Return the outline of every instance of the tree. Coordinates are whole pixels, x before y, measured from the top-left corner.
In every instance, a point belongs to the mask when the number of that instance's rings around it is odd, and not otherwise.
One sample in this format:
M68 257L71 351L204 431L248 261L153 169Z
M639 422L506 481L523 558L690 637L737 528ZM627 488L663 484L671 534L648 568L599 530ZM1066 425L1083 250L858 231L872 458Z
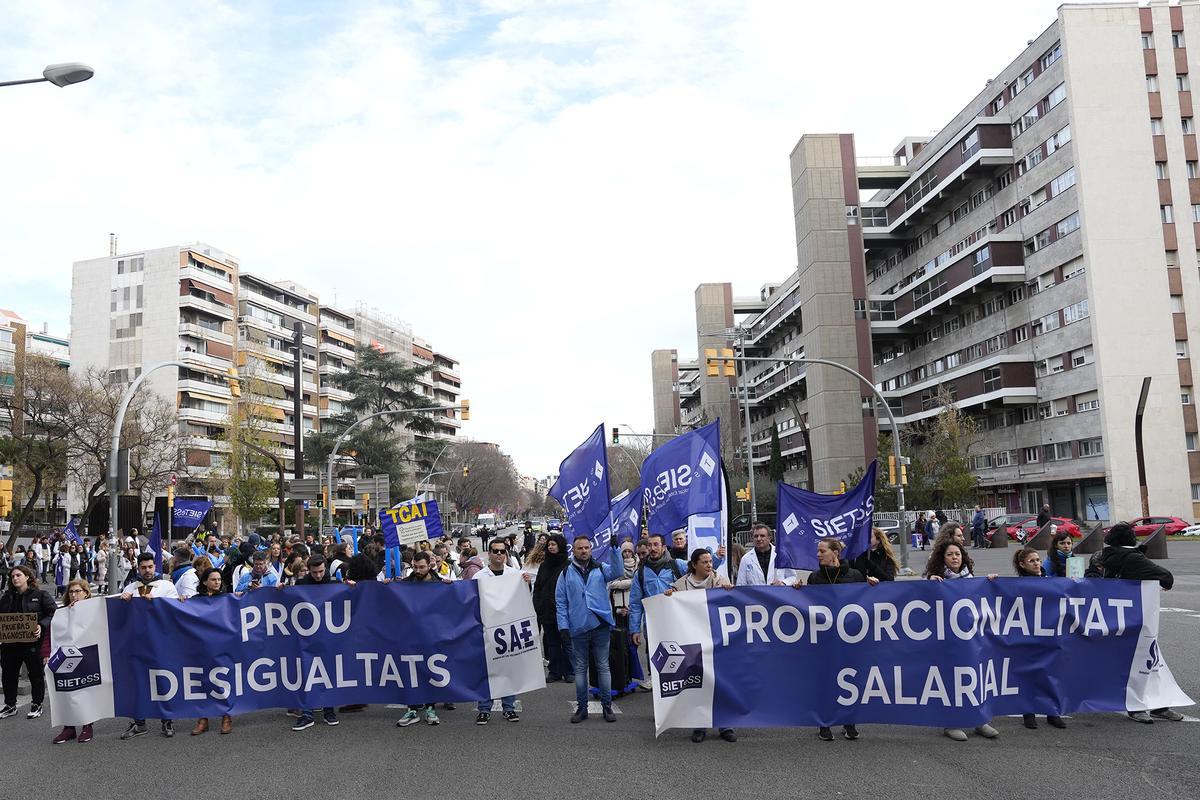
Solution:
M109 381L105 373L90 368L81 378L74 379L69 412L71 418L68 460L70 476L83 492L85 504L82 519L89 520L95 507L106 495L112 432L118 407L126 386ZM125 416L121 437L121 447L129 451L130 471L130 487L146 504L152 496L166 487L170 473L178 467L178 426L174 405L143 387L134 397Z
M462 441L454 445L449 474L439 479L451 501L455 503L462 518L483 510L517 505L520 499L519 494L520 489L512 462L496 445L484 442ZM469 468L467 476L461 473L464 466ZM448 453L441 462L446 463Z
M51 358L29 353L17 367L17 379L10 391L0 392L0 426L9 432L0 438L0 462L13 465L14 504L25 498L24 504L13 509L10 531L5 548L12 551L24 524L30 517L44 491L60 486L65 479L67 456L71 434L71 401L75 388L68 373Z
M243 397L233 404L220 439L228 445L229 451L223 462L214 463L208 482L210 493L228 497L238 531L248 521L256 522L268 512L270 499L277 496L276 472L271 461L255 449L275 449L279 445L267 435L265 425L269 417L266 406L262 402L262 382L252 376L242 379Z
M417 379L430 370L427 366L408 366L393 352L382 352L370 347L361 346L356 349L356 363L346 371L335 375L331 379L334 386L350 393L353 397L343 404L345 410L322 424L322 429L309 434L305 441L305 453L319 465L326 462L338 437L355 421L374 413L432 406L438 403L417 391ZM389 474L394 482L403 481L405 458L414 461L417 470L431 463L436 454L435 444L415 443L410 436L402 436L403 431L429 435L434 431L434 419L427 414L391 415L372 420L356 428L339 451L339 455L352 457L360 474Z
M650 439L629 439L619 445L609 445L607 451L610 494L615 497L625 490L636 492L640 490L641 481L640 470L642 464L651 451Z
M784 480L785 468L778 432L778 425L772 424L770 447L770 456L768 464L768 476L773 484Z
M908 471L909 481L908 491L912 499L912 506L925 508L958 507L974 504L976 498L978 478L970 469L968 453L970 448L979 441L980 435L977 422L956 406L953 396L942 386L934 401L941 409L935 417L916 424L902 432L902 444L906 439L905 449L911 453L912 463Z

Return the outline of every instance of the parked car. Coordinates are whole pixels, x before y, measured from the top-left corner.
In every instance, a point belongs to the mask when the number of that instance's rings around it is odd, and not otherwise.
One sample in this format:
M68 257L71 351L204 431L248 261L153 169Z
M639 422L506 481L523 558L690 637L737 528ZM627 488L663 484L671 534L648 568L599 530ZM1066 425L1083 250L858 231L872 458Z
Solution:
M898 519L880 519L876 518L873 522L874 526L884 531L892 544L898 544L901 533L901 525Z
M1040 528L1037 523L1037 516L1030 516L1009 526L1008 531L1011 538L1020 541L1026 541L1036 535ZM1070 519L1058 517L1051 517L1050 521L1056 525L1059 530L1064 530L1076 538L1082 538L1083 532L1079 525Z
M546 521L546 532L561 532L563 529L563 524L561 520L552 518Z
M545 518L533 518L530 520L531 526L531 530L535 533L543 532L545 529Z
M1188 536L1200 536L1200 524L1192 524L1180 531L1175 535Z
M1130 521L1136 536L1147 536L1153 533L1162 525L1166 525L1165 534L1170 535L1176 535L1194 524L1179 517L1167 517L1155 516L1135 519Z

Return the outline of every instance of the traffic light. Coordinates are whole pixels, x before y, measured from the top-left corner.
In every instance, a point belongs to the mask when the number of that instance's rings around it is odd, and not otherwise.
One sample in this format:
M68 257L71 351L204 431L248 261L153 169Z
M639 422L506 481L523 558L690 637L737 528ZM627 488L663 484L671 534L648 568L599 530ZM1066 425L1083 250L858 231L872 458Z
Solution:
M12 511L13 505L13 481L10 479L0 479L0 517L6 516Z
M906 486L908 485L907 474L907 465L902 463L900 469L901 485Z
M369 493L364 493L362 497L362 507L364 513L368 512L370 507L369 505L370 495Z
M736 377L736 363L734 360L734 351L730 348L723 348L721 354L723 359L725 359L725 371L724 373L726 377Z
M321 498L318 502L318 508L324 508L328 503L329 491L327 486L322 486L321 491Z
M888 466L889 484L893 486L897 485L897 463L894 455L888 455Z
M168 485L167 490L167 501L168 507L172 507L174 504L174 497L175 487L172 485Z
M469 421L470 417L470 402L467 398L460 401L461 413L461 421Z
M241 391L239 375L238 371L236 367L229 367L227 370L227 380L232 398L241 398Z
M469 465L464 464L462 470L462 474L463 478L469 478Z
M734 351L730 348L722 348L719 353L716 348L705 348L706 374L710 377L719 377L722 373L721 369L724 365L724 377L736 377L736 363L734 359Z
M613 427L612 432L612 444L615 446L619 445L619 430L617 427Z

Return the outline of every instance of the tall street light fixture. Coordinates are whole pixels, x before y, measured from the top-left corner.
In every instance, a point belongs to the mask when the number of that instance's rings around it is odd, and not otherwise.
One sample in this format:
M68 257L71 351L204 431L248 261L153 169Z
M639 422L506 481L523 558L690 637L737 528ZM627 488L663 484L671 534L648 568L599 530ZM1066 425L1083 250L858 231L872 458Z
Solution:
M89 66L81 63L71 62L72 63L53 64L46 67L43 71L43 77L11 81L0 82L0 87L18 85L48 82L61 88L70 85L86 81L93 77L95 71Z

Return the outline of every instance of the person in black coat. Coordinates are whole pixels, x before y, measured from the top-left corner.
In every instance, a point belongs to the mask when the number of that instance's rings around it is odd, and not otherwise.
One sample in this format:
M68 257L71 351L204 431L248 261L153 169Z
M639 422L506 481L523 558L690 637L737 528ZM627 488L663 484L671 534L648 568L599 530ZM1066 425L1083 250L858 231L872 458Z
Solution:
M1117 522L1107 533L1104 540L1105 546L1096 559L1101 567L1103 577L1142 581L1150 580L1158 581L1163 590L1172 589L1174 578L1170 571L1149 559L1138 545L1136 535L1128 522ZM1147 711L1128 711L1128 716L1135 721L1151 724L1157 719L1172 721L1183 721L1184 715L1171 708L1165 707Z
M27 564L12 567L9 587L0 597L0 613L11 614L37 613L36 641L0 644L0 680L3 686L4 704L0 711L0 719L15 715L21 666L26 667L31 687L31 704L26 715L30 720L41 716L46 687L44 674L43 645L49 639L51 622L57 606L54 596L40 589L36 572Z
M1036 523L1039 529L1043 527L1051 518L1051 510L1049 504L1044 504L1039 512L1037 516Z
M563 681L574 682L574 676L569 653L563 643L557 624L557 609L555 595L558 579L570 560L565 537L560 534L553 534L546 541L546 555L539 567L533 590L533 602L538 621L542 628L548 668L547 682Z
M885 531L875 526L872 530L871 549L857 557L852 563L853 567L864 575L867 581L873 583L881 581L894 581L899 565L887 535Z

